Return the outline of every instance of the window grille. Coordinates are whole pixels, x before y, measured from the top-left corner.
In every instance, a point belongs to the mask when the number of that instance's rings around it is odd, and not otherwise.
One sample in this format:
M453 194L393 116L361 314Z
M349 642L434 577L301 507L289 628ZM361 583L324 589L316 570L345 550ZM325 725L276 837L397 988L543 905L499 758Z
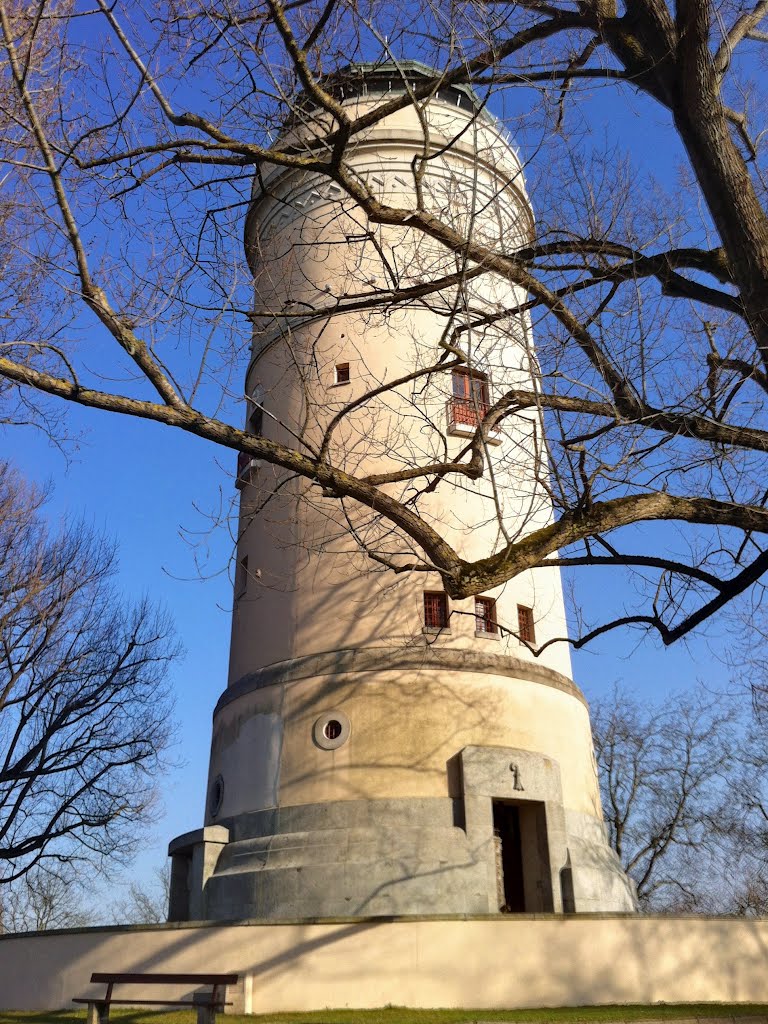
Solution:
M443 592L424 592L424 619L426 627L440 629L448 627L448 608L447 595Z
M475 597L475 628L477 633L497 634L499 629L496 619L496 604L495 600L485 597Z
M533 610L529 607L517 605L518 619L518 636L520 641L530 644L535 644L535 627L534 623Z

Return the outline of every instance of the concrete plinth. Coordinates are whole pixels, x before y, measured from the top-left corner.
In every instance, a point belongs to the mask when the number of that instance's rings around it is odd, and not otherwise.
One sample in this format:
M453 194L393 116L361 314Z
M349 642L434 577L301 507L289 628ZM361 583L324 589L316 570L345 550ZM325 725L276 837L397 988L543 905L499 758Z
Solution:
M204 917L215 920L233 920L254 917L277 919L378 915L431 914L436 906L447 913L473 915L499 912L500 897L495 868L490 798L473 797L475 820L469 828L457 824L463 813L461 802L448 799L353 801L290 808L250 815L239 821L232 841L225 847L205 887ZM530 809L541 807L544 817L531 820L544 826L542 840L549 844L544 857L529 856L528 902L533 912L591 910L596 904L632 908L632 896L618 862L605 844L566 834L561 806L531 801ZM563 870L571 870L573 893L569 906L563 906Z

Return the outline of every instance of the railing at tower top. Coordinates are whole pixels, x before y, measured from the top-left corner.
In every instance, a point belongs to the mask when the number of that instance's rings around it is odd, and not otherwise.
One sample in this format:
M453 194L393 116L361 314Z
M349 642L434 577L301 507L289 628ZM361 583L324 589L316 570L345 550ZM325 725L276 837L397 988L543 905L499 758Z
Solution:
M379 96L385 97L407 92L415 92L425 80L440 78L439 70L417 61L404 61L397 63L357 63L341 68L327 76L320 84L338 100L343 101ZM511 133L501 121L487 106L487 98L482 98L468 82L439 86L430 99L462 110L480 119L486 127L491 129L512 152L521 172L523 167L520 151ZM296 104L296 108L305 111L313 109L317 102L311 97L302 94Z

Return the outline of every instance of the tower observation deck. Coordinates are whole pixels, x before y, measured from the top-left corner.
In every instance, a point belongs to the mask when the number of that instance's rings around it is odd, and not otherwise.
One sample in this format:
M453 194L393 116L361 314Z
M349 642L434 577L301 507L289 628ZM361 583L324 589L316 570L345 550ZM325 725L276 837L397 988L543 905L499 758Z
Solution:
M605 837L586 701L572 679L567 643L535 648L567 631L559 569L534 569L479 597L453 602L413 546L373 512L333 498L267 464L240 459L240 511L229 680L215 708L204 827L172 840L171 919L308 919L343 916L625 911L634 909L632 889ZM245 246L255 285L255 325L246 388L249 429L270 438L326 451L330 461L358 475L420 465L461 452L503 387L535 386L536 364L528 314L492 315L525 304L525 293L404 226L370 225L341 188L312 172L272 166L261 170L246 221ZM386 201L413 207L417 196L440 217L512 251L533 238L533 217L518 152L468 87L442 89L418 110L411 104L361 132L347 158L355 173ZM478 558L552 520L540 419L530 411L504 420L485 446L492 471L475 480L449 475L430 491L408 479L387 484L390 494L406 499L466 558ZM336 97L356 115L370 110L433 72L417 64L349 69L332 80ZM285 131L300 144L329 130L322 114L299 106ZM386 299L393 291L447 278L447 286L403 305ZM416 564L416 571L394 573L381 562Z

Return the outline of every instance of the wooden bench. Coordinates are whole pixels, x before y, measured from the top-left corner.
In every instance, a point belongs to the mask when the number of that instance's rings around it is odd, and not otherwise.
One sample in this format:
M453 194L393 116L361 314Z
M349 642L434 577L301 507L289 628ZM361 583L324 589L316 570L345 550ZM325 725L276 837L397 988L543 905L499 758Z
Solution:
M107 1024L111 1005L159 1006L194 1006L197 1010L198 1024L214 1024L216 1011L233 1004L225 1002L226 986L237 984L238 974L171 974L149 973L92 973L91 984L102 983L107 985L105 996L98 998L76 998L71 1001L88 1005L88 1024ZM115 985L178 985L207 986L211 988L210 992L194 993L192 1000L158 1000L113 998L113 990Z

